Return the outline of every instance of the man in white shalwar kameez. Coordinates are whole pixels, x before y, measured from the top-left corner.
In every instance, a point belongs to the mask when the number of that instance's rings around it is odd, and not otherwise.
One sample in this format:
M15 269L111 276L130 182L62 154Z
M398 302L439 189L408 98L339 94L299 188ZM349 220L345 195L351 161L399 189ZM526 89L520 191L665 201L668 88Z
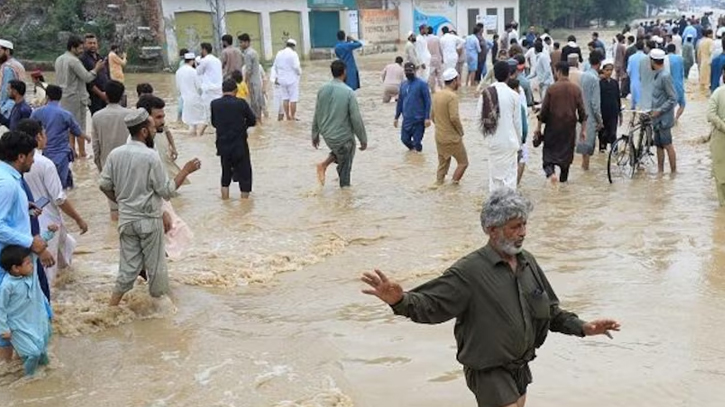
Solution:
M440 41L443 55L444 71L450 69L455 69L459 59L458 51L463 45L465 41L456 35L450 32L449 27L444 27L443 32L444 34Z
M420 25L420 35L416 39L415 48L416 46L417 55L420 61L421 65L426 67L420 70L418 77L427 83L429 78L430 72L430 67L432 56L428 48L427 39L427 25Z
M520 108L520 95L511 89L506 82L512 73L508 62L500 61L494 65L494 74L497 82L484 90L478 104L485 138L488 139L489 155L489 188L490 192L502 187L517 189L518 155L521 148L522 132L522 116Z
M299 101L299 84L302 71L298 54L295 50L296 42L294 39L288 39L286 43L286 47L277 53L272 69L275 76L275 86L279 86L279 95L282 101L285 114L287 120L296 121L297 102Z
M223 69L221 61L217 57L212 54L212 45L208 43L201 43L201 58L198 64L196 71L201 80L201 96L205 111L205 124L210 124L211 116L211 102L223 96L222 90L223 74ZM200 133L203 134L206 127L205 125Z
M24 179L31 191L36 202L45 197L49 202L43 209L42 213L38 218L40 231L48 230L49 225L57 225L59 229L48 243L48 250L57 261L54 266L45 268L49 286L52 287L56 278L58 270L71 265L73 252L76 246L76 241L69 233L63 218L61 211L74 220L80 230L81 234L86 234L88 226L67 197L54 163L48 158L43 155L42 150L46 147L47 139L40 122L30 119L23 119L18 125L17 130L35 136L39 148L35 149L34 162L29 172L24 175Z
M197 132L199 126L203 132L205 126L205 111L201 96L201 81L194 67L195 61L195 55L187 52L184 56L184 64L176 71L176 85L183 100L182 121L190 127L192 134L197 135L204 134Z

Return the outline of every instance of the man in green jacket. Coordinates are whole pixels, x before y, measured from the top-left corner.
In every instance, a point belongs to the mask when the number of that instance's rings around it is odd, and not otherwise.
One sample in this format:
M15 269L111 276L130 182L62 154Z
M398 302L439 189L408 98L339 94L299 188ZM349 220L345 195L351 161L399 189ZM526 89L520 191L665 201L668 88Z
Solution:
M346 66L341 60L332 61L331 68L333 80L322 86L318 92L312 128L312 143L315 148L319 148L320 134L331 151L327 159L317 165L318 181L324 186L326 168L332 163L336 163L341 188L349 187L352 164L354 158L356 145L355 137L359 138L361 152L367 149L367 137L365 128L354 91L345 84Z
M404 292L400 285L390 280L379 270L363 274L362 281L372 287L362 292L378 297L391 306L396 315L403 315L418 323L437 324L456 318L454 333L458 347L457 359L463 365L468 386L477 399L479 407L524 407L527 388L532 379L528 363L535 358L535 349L543 344L549 331L579 336L606 335L611 338L609 330L618 331L621 325L614 320L605 319L585 322L572 313L561 309L557 297L533 255L523 250L527 219L533 205L519 193L505 187L494 191L485 204L481 214L482 227L489 238L488 244L458 261L442 275L408 292Z

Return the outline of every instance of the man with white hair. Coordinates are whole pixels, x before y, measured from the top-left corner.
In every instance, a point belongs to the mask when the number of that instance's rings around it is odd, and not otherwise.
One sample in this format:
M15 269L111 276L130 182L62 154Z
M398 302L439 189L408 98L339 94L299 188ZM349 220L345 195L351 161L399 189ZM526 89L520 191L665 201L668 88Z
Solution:
M7 115L4 113L9 113L12 108L12 104L9 95L9 83L13 80L25 80L25 70L23 66L18 60L13 57L14 51L14 44L8 40L0 39L0 114Z
M278 52L275 58L272 70L275 77L275 85L279 85L280 96L285 114L287 120L296 121L296 107L299 100L299 86L301 74L301 67L299 57L295 49L296 45L296 41L290 38L286 42L286 47Z
M544 343L549 331L582 337L600 335L611 337L610 331L618 331L621 325L613 319L603 319L586 322L573 313L560 308L558 299L546 276L533 255L523 249L528 217L533 208L532 203L518 192L505 187L492 192L481 213L481 226L490 239L485 246L459 260L440 276L408 292L380 271L364 273L361 280L370 286L363 293L376 296L390 306L395 314L405 316L418 323L437 324L456 318L454 334L458 345L457 359L463 366L468 387L474 393L479 407L524 407L527 389L532 380L529 362L535 358L535 351Z

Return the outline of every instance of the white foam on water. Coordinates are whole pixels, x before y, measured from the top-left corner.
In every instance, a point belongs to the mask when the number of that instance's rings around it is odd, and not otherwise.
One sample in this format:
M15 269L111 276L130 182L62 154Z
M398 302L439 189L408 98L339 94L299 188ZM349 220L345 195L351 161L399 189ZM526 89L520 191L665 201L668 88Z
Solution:
M211 378L212 374L215 371L233 363L231 359L225 359L222 363L208 368L194 375L195 381L203 386L207 385L211 382Z
M351 397L345 394L337 385L332 377L326 377L326 382L325 389L311 396L294 401L288 400L281 401L274 405L274 407L354 407L354 402Z
M285 365L276 365L271 367L271 371L258 375L255 379L255 388L258 388L278 377L292 373L292 367Z

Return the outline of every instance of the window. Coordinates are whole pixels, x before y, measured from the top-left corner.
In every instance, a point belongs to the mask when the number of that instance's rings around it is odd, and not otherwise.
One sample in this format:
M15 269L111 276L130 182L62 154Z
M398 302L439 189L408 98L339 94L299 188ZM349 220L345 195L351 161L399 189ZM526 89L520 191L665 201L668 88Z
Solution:
M504 11L504 24L505 24L511 23L515 18L515 14L514 16L515 9L513 8L505 8Z
M491 16L497 16L498 14L498 9L496 8L487 8L486 11L486 15ZM490 28L486 30L487 34L491 35L497 33L498 29L490 29ZM497 27L499 25L498 21L497 23Z

